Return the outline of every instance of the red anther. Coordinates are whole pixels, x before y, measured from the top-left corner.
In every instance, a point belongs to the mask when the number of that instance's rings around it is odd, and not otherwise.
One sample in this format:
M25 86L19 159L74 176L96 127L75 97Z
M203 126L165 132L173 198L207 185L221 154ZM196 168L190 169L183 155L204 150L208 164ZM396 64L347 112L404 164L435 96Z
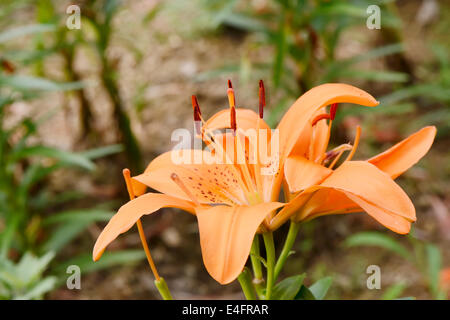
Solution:
M228 85L227 94L230 107L235 107L236 103L236 101L233 87L232 86L231 80L228 80Z
M201 121L201 112L197 99L195 95L192 95L191 99L192 101L192 105L194 113L194 121Z
M231 107L230 110L230 126L233 131L236 131L237 128L236 123L236 111L234 107Z
M264 108L266 104L265 97L265 90L263 80L260 80L259 83L259 116L262 120L264 112Z
M324 161L330 160L331 159L338 155L339 151L338 153L336 150L331 150L326 152Z
M316 125L318 121L325 119L331 119L331 116L328 114L321 114L317 116L313 119L313 120L311 124L313 126L315 126Z
M335 117L337 110L338 105L339 104L335 103L331 105L330 110L330 119L333 120L335 119Z

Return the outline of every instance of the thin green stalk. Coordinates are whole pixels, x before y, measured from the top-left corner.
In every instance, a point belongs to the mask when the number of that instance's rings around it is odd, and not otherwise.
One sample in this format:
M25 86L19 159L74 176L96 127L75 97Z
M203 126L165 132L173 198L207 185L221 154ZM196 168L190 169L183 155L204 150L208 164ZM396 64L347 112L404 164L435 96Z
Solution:
M173 300L169 289L166 282L165 282L164 278L160 277L158 280L154 280L154 282L160 294L164 300Z
M273 237L273 233L271 232L267 232L263 234L264 241L266 249L267 271L267 282L265 298L266 300L270 300L274 283L274 278L275 256L275 250Z
M255 287L255 289L257 293L260 298L262 297L262 293L263 287L262 285L264 281L263 276L261 262L259 258L258 258L260 255L259 236L257 235L256 234L252 244L251 251L251 255L250 255L254 276L253 283Z
M241 286L245 296L247 300L256 300L256 296L254 290L254 288L252 284L252 280L250 271L246 268L244 268L244 269L241 273L238 278L238 280Z
M275 282L278 277L290 253L297 236L300 227L300 223L295 222L291 220L291 221L288 233L281 253L279 257L275 266L274 276Z

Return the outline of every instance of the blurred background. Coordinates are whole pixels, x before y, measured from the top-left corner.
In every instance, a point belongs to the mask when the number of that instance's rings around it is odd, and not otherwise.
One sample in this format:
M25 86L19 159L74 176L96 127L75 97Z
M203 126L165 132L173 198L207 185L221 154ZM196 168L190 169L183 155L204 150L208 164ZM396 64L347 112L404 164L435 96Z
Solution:
M393 299L407 297L422 299L446 299L450 288L450 108L450 60L449 53L450 5L448 1L426 0L393 1L385 0L251 0L129 1L109 0L75 1L49 0L2 0L0 6L0 299L154 299L158 296L135 228L115 241L100 261L94 264L91 259L92 246L103 227L118 208L128 199L120 170L128 166L136 175L157 155L169 149L172 130L182 127L192 129L191 95L196 94L205 117L227 107L226 80L231 79L236 90L238 106L257 109L258 79L264 79L268 95L267 120L273 127L294 100L313 86L327 82L345 82L364 89L382 102L377 109L341 106L332 135L332 144L352 141L356 125L362 125L362 140L355 159L365 159L391 146L423 126L434 125L438 128L437 138L431 150L421 162L397 180L410 196L416 207L418 220L409 236L397 236L363 214L324 217L304 224L285 271L287 275L307 271L309 282L330 274L334 279L328 297L335 299ZM164 209L143 221L155 261L176 299L243 299L238 283L221 286L209 277L202 263L195 218L173 209ZM66 285L68 265L78 265L81 269L81 290L69 290ZM382 286L380 290L367 290L368 265L377 265L381 268ZM370 28L376 21L369 17L376 12L369 5L377 5L380 10L380 29ZM66 10L76 4L80 10L80 28L75 28L77 11ZM284 228L276 233L276 241L284 241Z

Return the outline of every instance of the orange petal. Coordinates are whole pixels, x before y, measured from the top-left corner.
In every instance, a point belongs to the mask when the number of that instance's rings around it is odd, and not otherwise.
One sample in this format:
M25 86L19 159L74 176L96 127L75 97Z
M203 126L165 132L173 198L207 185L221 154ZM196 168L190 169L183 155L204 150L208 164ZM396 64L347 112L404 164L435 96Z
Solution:
M303 157L297 156L291 156L285 161L284 172L285 178L287 183L289 187L289 192L294 193L303 190L313 185L319 184L322 181L329 175L334 171L307 159Z
M199 225L200 238L203 260L206 268L210 275L217 281L222 284L227 284L236 279L243 269L248 257L253 239L258 228L264 219L271 211L275 210L284 204L276 202L264 203L252 206L217 206L209 208L196 207L196 213Z
M376 166L381 170L389 174L394 179L410 168L412 166L418 162L428 151L432 144L436 134L436 127L432 126L428 126L423 128L395 145L389 149L368 160L368 161Z
M349 199L353 201L358 204L361 208L376 220L380 223L388 228L393 231L400 234L405 234L409 233L411 226L411 222L403 217L398 215L393 214L362 199L349 193L346 193Z
M333 103L352 103L367 106L375 106L379 104L372 96L364 91L350 85L344 84L328 83L313 88L301 96L290 108L283 117L278 126L280 133L280 153L282 158L287 157L290 153L297 142L304 128L317 110Z
M257 113L250 109L240 108L236 108L236 123L237 127L246 130L251 128L256 130L259 117ZM214 130L219 129L230 128L230 113L229 109L225 109L218 112L205 122L208 129ZM268 129L270 128L264 120L260 120L260 128Z
M386 174L368 162L362 161L348 161L344 163L319 185L310 187L298 195L278 213L272 224L277 226L289 216L296 213L296 219L300 221L306 221L316 217L328 214L338 214L356 212L364 210L378 221L388 228L399 233L407 233L410 227L409 223L416 220L415 210L411 201L401 188Z
M309 124L304 127L302 132L299 136L293 149L290 153L290 155L297 155L306 157L310 159L314 159L314 157L309 154L309 148L311 141L311 135L314 128ZM319 130L320 131L318 135L316 133L316 140L315 138L313 142L318 145L313 147L313 153L315 149L316 150L322 149L320 145L324 143L324 139L327 135L328 129L328 125L326 121L321 121L316 125L320 125ZM326 113L326 108L321 108L314 113L313 118L318 115Z
M392 213L403 217L411 221L415 221L416 219L414 206L409 198L403 190L386 174L370 163L363 161L346 161L326 179L321 183L320 187L331 188L340 191L353 195Z
M306 207L298 217L301 221L306 218L310 219L313 215L315 217L331 213L335 214L340 213L348 213L358 211L363 211L356 203L350 200L343 192L336 190L327 188L325 189L321 189L316 191L308 201L307 209Z
M137 197L142 195L146 192L147 188L148 187L144 184L132 178L131 179L131 183L133 190L135 196Z
M194 214L194 208L193 203L163 194L153 193L148 193L130 201L121 207L118 212L114 215L99 236L94 246L93 253L93 258L95 262L100 258L107 246L119 235L127 231L144 215L150 214L164 207L176 207Z
M225 204L246 203L245 197L239 182L238 172L236 173L232 164L214 164L215 160L209 152L198 150L183 150L187 156L186 163L182 163L178 164L174 163L174 159L178 159L180 150L174 150L163 154L154 159L148 166L143 174L133 177L137 181L163 193L179 198L190 200L188 196L169 177L175 172L180 179L200 203L210 203ZM201 164L195 164L196 160L196 156L200 156Z
M329 139L328 134L329 126L326 120L322 120L317 123L313 129L313 133L314 135L313 139L312 154L309 155L308 158L314 161L318 161L323 155L326 151L328 145Z
M296 142L290 154L291 155L307 157L309 153L309 146L311 141L312 127L308 125L303 129L303 130Z

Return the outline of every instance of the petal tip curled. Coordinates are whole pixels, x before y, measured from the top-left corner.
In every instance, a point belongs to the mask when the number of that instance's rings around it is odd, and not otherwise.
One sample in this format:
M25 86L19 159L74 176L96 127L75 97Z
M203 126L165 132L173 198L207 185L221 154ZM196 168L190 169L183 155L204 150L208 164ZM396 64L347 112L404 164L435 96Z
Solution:
M124 204L110 220L97 239L93 251L93 260L95 261L99 260L108 245L113 241L121 234L127 231L144 215L152 214L153 213L164 207L173 207L181 209L188 212L193 212L193 205L191 202L173 197L164 194L152 193L147 193Z
M435 126L428 126L419 130L385 151L369 159L368 161L376 166L383 171L390 175L394 179L396 178L418 162L421 158L425 156L431 147L435 138L437 131Z
M92 257L94 262L98 261L100 259L103 254L105 250L105 248L104 248L100 250L98 248L94 247L93 254L93 256Z

